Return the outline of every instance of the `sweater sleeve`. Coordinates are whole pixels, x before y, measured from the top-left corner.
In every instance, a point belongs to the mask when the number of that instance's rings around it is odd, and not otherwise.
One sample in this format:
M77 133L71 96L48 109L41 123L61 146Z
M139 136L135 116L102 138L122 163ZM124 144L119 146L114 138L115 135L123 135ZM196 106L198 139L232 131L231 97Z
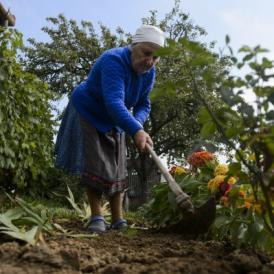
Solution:
M102 60L101 75L101 80L103 97L106 108L109 114L112 118L115 123L127 133L133 137L137 131L143 127L140 124L127 109L124 102L125 98L125 70L123 66L118 59L114 56L108 55Z
M133 109L134 117L143 125L147 119L150 112L151 106L150 102L149 93L153 88L155 79L155 70L153 70L153 71L149 76L147 82L145 86L145 90L139 100L137 104Z

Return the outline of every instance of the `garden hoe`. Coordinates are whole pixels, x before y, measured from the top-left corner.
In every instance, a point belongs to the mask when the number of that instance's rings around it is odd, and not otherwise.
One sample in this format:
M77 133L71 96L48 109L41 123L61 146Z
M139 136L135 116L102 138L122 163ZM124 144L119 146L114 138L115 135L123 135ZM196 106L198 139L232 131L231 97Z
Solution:
M183 212L183 218L179 224L175 225L172 229L173 231L192 234L196 235L206 233L211 225L215 219L216 211L216 204L215 199L216 198L212 197L199 207L194 207L190 197L184 192L164 166L159 158L153 149L150 145L146 143L146 148L149 153L157 166L167 181L170 189L175 195L177 204L182 208Z

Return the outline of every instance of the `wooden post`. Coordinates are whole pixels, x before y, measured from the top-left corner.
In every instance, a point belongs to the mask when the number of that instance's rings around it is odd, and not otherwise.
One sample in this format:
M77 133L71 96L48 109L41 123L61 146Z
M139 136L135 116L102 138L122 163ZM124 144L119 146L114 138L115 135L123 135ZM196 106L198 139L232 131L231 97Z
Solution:
M15 16L11 14L9 10L7 12L1 3L0 4L0 26L8 27L9 26L15 26L15 22L16 20Z

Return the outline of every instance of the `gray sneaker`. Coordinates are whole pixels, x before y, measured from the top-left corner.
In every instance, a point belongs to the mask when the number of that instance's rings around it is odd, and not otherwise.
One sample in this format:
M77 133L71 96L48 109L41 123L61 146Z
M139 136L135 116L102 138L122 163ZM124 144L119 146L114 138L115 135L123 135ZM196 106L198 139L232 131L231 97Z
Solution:
M127 221L123 219L120 219L115 222L111 224L110 228L112 229L119 230L123 230L127 228L128 228L128 226Z
M104 217L100 215L96 215L98 216L92 216L87 227L87 229L89 232L96 233L102 233L106 231L106 225Z

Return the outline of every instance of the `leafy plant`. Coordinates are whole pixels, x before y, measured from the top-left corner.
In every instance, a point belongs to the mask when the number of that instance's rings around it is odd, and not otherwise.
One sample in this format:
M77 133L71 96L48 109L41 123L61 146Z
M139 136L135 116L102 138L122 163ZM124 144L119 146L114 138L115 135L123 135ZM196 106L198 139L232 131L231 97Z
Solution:
M35 245L41 242L45 242L44 237L44 233L51 235L59 234L64 235L68 237L81 238L89 238L97 236L89 233L75 233L74 231L63 228L61 225L53 221L53 216L60 214L60 208L49 208L40 204L34 206L33 203L29 203L20 198L16 198L14 199L9 196L13 203L16 207L11 208L6 211L0 215L0 233L5 234L13 238L21 240L31 244L31 245ZM71 212L69 212L70 216L71 218Z
M38 215L31 211L29 206L23 200L19 199L18 202L20 207L11 208L4 213L0 215L0 222L3 226L0 226L0 232L9 236L26 242L32 245L36 244L42 236L42 231L45 230L48 232L53 228L47 224L48 220L44 220ZM30 224L36 224L28 230L25 228L30 226ZM31 215L26 217L26 213Z
M242 76L234 76L228 70L217 76L211 68L215 65L214 55L210 54L202 44L185 37L177 41L169 40L169 47L159 54L179 57L185 64L184 76L190 80L190 84L193 94L203 105L199 113L199 120L202 125L201 134L206 141L218 136L220 145L225 145L233 157L229 165L229 175L237 178L237 185L246 184L250 187L250 195L253 195L255 203L260 205L262 211L252 221L258 220L256 225L262 232L267 231L267 235L274 235L274 211L273 207L274 179L274 118L273 113L274 99L274 89L271 83L274 77L274 62L265 57L259 56L267 51L259 46L252 48L245 46L239 50L239 54L244 54L241 59L233 55L233 51L229 45L229 37L225 38L229 54L223 58L230 62L230 66L239 69L245 68L248 72ZM206 96L208 89L214 90L215 96L222 99L222 104L213 106ZM255 244L251 237L247 237L244 242L256 245L261 245L260 237L255 237ZM256 98L252 104L247 102L243 96L244 92L251 94ZM247 231L253 230L251 219L246 218ZM227 237L231 239L232 227L228 226ZM238 209L232 212L233 219ZM180 83L174 87L180 89ZM242 223L240 227L246 227ZM241 218L247 217L242 214ZM205 73L200 74L201 70Z
M81 220L85 221L89 220L91 216L91 212L90 205L85 202L84 201L81 207L75 202L74 196L72 192L68 186L67 187L69 195L70 196L66 197L69 202L75 211L77 215ZM109 209L109 202L107 202L103 204L102 209L102 215L109 219L110 215L111 215Z
M47 186L46 177L47 170L52 164L52 152L53 130L54 122L52 118L51 108L49 100L53 98L45 83L41 82L35 75L25 72L17 61L17 52L22 46L22 41L21 34L15 30L0 27L0 91L0 163L0 185L5 191L29 189L29 193L39 192Z
M212 110L207 103L203 101L204 108L201 112L201 120L205 129L207 123L213 124L212 131L204 134L204 137L209 137L217 130L222 134L222 142L231 148L235 153L234 162L230 164L229 171L237 176L241 184L250 183L251 188L256 202L260 202L263 209L262 215L264 222L264 227L274 236L273 194L274 186L274 160L274 118L272 109L274 105L274 89L270 82L274 75L273 73L274 63L265 57L259 58L260 54L267 51L258 46L253 49L249 47L245 46L238 51L245 54L240 62L235 56L231 55L231 59L235 66L240 69L247 65L251 72L242 77L229 76L220 88L224 102L224 106L216 111ZM256 99L252 105L247 103L242 96L243 92L252 92ZM200 92L196 90L197 95L202 99Z
M87 220L89 219L91 215L91 211L89 205L84 202L82 208L80 208L78 204L75 201L74 196L72 192L69 187L68 185L67 188L69 196L66 197L72 207L76 212L77 216L82 220Z
M175 195L170 189L167 183L159 183L155 184L152 190L152 199L145 208L145 215L148 220L152 223L153 227L158 228L166 228L170 227L175 224L179 223L183 216L182 211L178 205L175 199ZM171 171L174 176L174 178L179 185L186 193L190 195L193 202L196 207L202 204L210 197L210 193L207 188L207 185L204 179L203 174L200 170L196 170L196 173L192 173L189 171L185 171L185 169L177 167L176 168L172 167ZM206 169L206 162L204 162L205 167L204 172ZM207 176L206 172L203 173Z
M8 235L12 237L26 242L32 245L35 245L37 242L39 231L39 227L37 226L32 227L30 230L26 231L25 228L19 228L12 223L12 219L9 218L3 214L1 214L0 217L0 223L5 226L1 226L0 229L0 233L2 233Z

